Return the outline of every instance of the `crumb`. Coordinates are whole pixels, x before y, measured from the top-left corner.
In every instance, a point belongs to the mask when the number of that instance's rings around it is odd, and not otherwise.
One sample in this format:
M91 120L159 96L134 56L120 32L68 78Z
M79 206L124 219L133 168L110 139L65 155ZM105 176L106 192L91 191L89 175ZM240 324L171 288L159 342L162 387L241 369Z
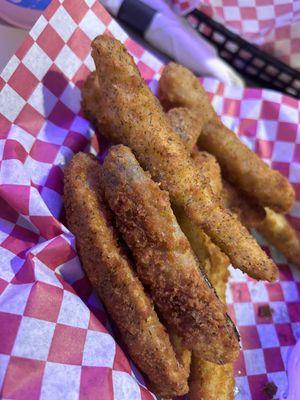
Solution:
M273 399L273 398L277 392L277 387L275 383L273 382L268 382L265 386L263 390L263 391L267 396L269 399Z
M270 318L272 315L272 311L273 311L270 307L269 305L263 305L258 308L258 313L259 317L266 318Z

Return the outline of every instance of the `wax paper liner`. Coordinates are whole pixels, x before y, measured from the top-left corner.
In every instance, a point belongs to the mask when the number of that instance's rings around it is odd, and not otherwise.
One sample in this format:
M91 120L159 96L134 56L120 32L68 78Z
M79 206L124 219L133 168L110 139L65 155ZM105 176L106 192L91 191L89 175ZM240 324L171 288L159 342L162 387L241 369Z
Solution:
M21 47L11 59L1 75L0 120L1 139L0 176L0 372L1 399L88 399L121 400L150 399L154 397L144 386L141 376L116 343L106 314L83 274L76 252L74 237L63 224L64 218L62 211L63 167L78 150L97 152L97 145L94 132L80 111L80 90L83 80L94 67L90 54L90 42L96 35L106 32L123 41L134 57L143 76L155 91L162 64L131 40L119 26L95 0L54 0L37 22ZM286 376L285 367L288 354L300 333L300 271L286 264L285 260L275 249L266 247L281 267L280 280L272 285L248 279L242 273L234 272L228 293L228 307L241 333L243 349L236 364L237 399L263 399L262 388L268 380L274 381L278 387L278 397L286 390ZM293 184L297 193L297 203L289 215L295 226L300 227L300 157L299 102L278 93L256 89L229 88L211 79L205 79L204 84L224 122L238 133L243 141L275 168L279 169ZM261 318L257 309L263 304L269 304L273 311L271 318ZM100 151L106 144L100 143Z
M295 69L300 70L300 0L212 0L203 0L199 1L195 0L167 0L175 11L181 15L185 15L197 7L214 19L222 23L227 27L248 41L257 45L267 52L289 65ZM298 84L300 88L300 79Z

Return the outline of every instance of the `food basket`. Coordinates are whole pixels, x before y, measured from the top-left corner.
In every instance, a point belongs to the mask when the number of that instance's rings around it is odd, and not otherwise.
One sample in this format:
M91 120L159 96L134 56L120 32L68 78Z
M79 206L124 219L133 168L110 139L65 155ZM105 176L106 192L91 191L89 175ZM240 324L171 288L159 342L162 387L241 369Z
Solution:
M108 144L103 140L98 144L93 130L81 111L81 88L84 80L94 67L90 52L90 43L95 36L104 33L112 35L123 42L134 58L142 75L155 93L163 64L134 42L96 0L53 0L34 26L22 45L10 60L0 77L0 164L0 293L0 397L19 400L38 399L149 400L156 397L147 389L142 376L128 358L104 308L91 288L82 270L76 250L74 237L64 224L63 205L63 169L77 151L86 151L102 154ZM280 267L280 280L272 285L254 281L233 268L227 296L229 311L241 334L242 351L235 365L237 400L264 400L263 388L270 380L278 386L276 400L287 390L286 362L292 347L300 337L300 270L288 264L281 254L261 242ZM288 177L297 192L297 202L289 217L295 227L300 228L300 187L299 102L294 98L267 90L226 87L215 79L203 79L203 84L223 122L237 133L241 139L267 162ZM260 314L260 307L268 304L272 311L268 317Z
M300 72L290 67L286 64L265 52L256 46L250 43L228 29L222 24L214 20L202 11L196 9L186 16L192 26L204 37L215 46L218 51L219 56L236 69L242 77L249 81L251 85L277 90L300 99Z

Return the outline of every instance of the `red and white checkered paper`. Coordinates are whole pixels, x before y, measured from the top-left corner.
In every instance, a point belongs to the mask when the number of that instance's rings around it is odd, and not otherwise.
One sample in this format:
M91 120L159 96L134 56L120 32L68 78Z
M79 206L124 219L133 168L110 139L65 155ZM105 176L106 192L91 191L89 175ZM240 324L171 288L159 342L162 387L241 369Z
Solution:
M227 27L248 41L258 46L290 66L295 69L300 70L300 0L197 0L167 0L178 14L184 15L197 7L210 16L222 23ZM300 86L300 81L296 83Z
M22 400L49 399L149 400L155 398L144 386L141 377L115 341L106 314L83 274L76 252L74 235L63 225L62 204L63 167L77 151L83 150L97 152L97 145L94 132L80 111L80 90L83 80L94 67L90 54L90 42L96 35L106 32L123 41L134 56L143 76L155 91L162 64L132 41L96 0L54 0L37 22L21 47L8 63L0 78L0 153L0 376L1 398ZM273 284L258 283L238 272L233 272L228 298L229 309L240 330L243 348L236 366L237 400L263 399L262 388L267 381L274 381L278 387L278 397L286 390L287 382L285 368L289 351L300 336L300 271L286 264L285 259L273 249L266 248L281 266L280 280ZM298 101L274 92L253 89L229 88L212 79L205 79L204 84L224 122L238 133L243 141L274 167L290 178L297 192L297 203L290 215L295 225L300 229L300 105ZM265 319L258 316L258 306L268 303L274 311L271 318ZM100 142L100 150L106 145Z

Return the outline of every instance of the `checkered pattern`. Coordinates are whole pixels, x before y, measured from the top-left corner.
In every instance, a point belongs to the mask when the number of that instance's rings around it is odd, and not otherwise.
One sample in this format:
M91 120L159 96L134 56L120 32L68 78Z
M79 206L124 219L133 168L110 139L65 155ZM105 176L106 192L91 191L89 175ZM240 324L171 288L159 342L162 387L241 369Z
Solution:
M94 133L80 111L80 90L82 82L93 67L90 51L90 41L95 35L106 32L122 40L133 55L144 77L155 92L162 65L156 59L131 40L96 0L77 0L74 8L74 0L54 1L40 18L21 47L11 59L0 78L0 219L0 397L17 399L76 399L149 400L155 398L145 388L141 377L114 340L109 320L83 273L76 253L74 237L61 222L63 168L73 154L83 149L96 153L98 149ZM241 333L243 349L236 364L237 400L262 399L262 386L269 379L278 384L280 396L286 388L285 364L291 347L300 336L300 272L287 264L281 255L274 250L265 247L281 266L280 282L270 285L256 282L233 270L228 295L229 309ZM297 203L290 216L296 226L300 228L300 162L299 101L268 91L226 88L215 80L205 79L204 84L213 101L214 106L226 124L237 132L244 141L269 163L289 177L297 192ZM267 318L262 316L259 306L270 304L272 315ZM100 151L106 145L100 143Z
M174 0L170 0L170 2L176 12L180 14L185 14L198 6L205 13L222 23L248 41L255 44L292 67L299 70L300 60L300 0L212 0L194 1Z

